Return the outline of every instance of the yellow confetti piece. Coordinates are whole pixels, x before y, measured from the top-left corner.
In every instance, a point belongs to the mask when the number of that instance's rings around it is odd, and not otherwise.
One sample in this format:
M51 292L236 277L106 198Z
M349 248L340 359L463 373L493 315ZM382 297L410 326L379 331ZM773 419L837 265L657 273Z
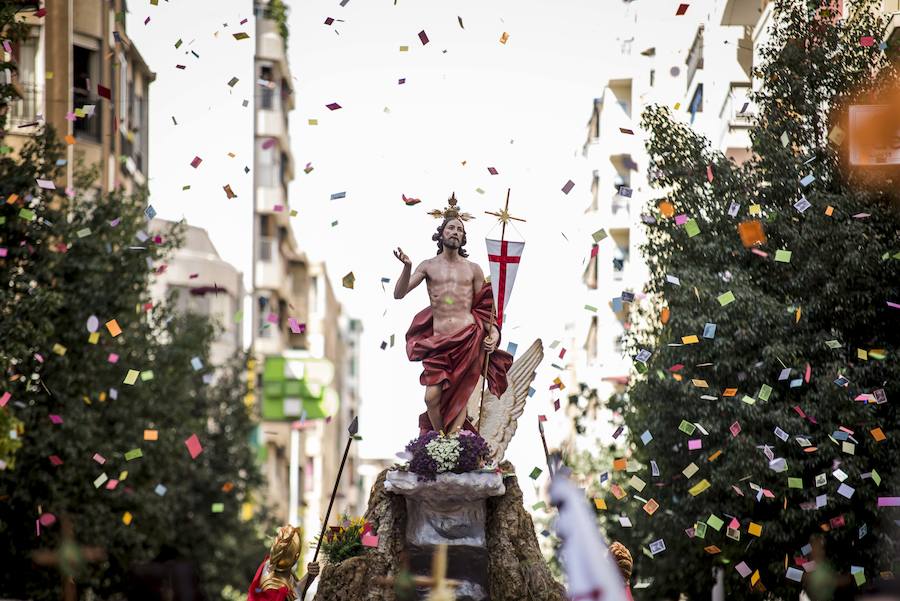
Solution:
M697 387L704 388L708 388L708 384L705 380L699 379L692 379L691 381L694 386Z
M607 506L605 500L601 498L596 498L592 501L594 501L595 508L599 510L607 510Z
M308 119L308 125L313 126L319 125L318 124L318 120L316 119Z
M402 45L399 47L399 51L402 52L406 52L409 50L409 46L407 45Z
M97 344L99 340L100 335L99 332L94 332L89 335L88 342L91 344Z
M751 579L751 586L755 585L760 579L759 571L757 570L752 574Z
M682 343L685 344L694 344L699 343L699 339L697 335L688 335L690 336L686 336L682 337Z
M857 358L863 360L868 360L868 352L865 350L861 349L857 349Z
M762 530L762 526L759 524L751 522L748 526L748 532L749 534L757 537L761 536Z
M134 385L140 373L138 370L129 369L123 383L127 385Z
M126 526L131 524L133 517L131 513L126 511L122 517L122 521Z
M242 504L241 509L240 519L245 522L251 520L253 516L254 512L254 507L252 503L246 502Z
M709 481L706 479L704 479L689 489L689 493L692 496L696 496L708 489L711 486Z
M65 355L66 351L66 347L58 343L57 343L53 345L52 350L57 355L61 356Z

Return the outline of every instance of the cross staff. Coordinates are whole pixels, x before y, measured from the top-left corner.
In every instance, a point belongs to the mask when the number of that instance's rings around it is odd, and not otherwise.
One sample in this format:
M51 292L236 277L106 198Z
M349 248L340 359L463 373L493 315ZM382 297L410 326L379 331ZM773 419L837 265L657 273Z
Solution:
M106 553L104 549L97 547L81 547L76 543L71 519L66 516L60 516L62 538L59 548L55 551L45 549L32 552L32 560L38 565L48 567L56 567L61 574L62 584L61 596L64 601L77 601L77 590L74 578L86 562L94 563L106 560Z
M432 577L412 576L413 584L420 586L427 586L431 589L426 601L453 601L455 597L454 588L460 585L460 581L446 578L447 558L447 544L438 544L435 549L432 561ZM376 577L375 582L382 586L391 586L395 584L396 577Z
M485 211L486 214L496 217L502 223L501 232L501 255L497 258L500 262L501 276L500 274L501 285L505 285L505 264L511 261L510 257L505 257L505 251L504 247L506 226L509 221L513 220L523 222L527 221L525 219L514 217L509 213L508 208L511 189L508 188L505 204L503 209L497 212ZM489 353L486 353L483 369L481 397L479 405L479 428L480 430L483 410L483 404L486 382L489 357ZM492 303L492 308L489 329L494 326L494 322L496 313L496 306ZM497 303L502 306L504 298L498 294Z

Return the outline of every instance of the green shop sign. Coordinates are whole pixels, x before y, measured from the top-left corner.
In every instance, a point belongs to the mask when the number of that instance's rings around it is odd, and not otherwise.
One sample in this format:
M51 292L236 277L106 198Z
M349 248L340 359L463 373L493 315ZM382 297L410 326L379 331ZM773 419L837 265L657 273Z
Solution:
M264 362L262 416L264 420L291 420L298 419L305 414L305 419L321 419L333 414L337 410L338 400L336 392L329 387L334 376L334 368L330 361L323 359L293 357L285 356L267 356Z

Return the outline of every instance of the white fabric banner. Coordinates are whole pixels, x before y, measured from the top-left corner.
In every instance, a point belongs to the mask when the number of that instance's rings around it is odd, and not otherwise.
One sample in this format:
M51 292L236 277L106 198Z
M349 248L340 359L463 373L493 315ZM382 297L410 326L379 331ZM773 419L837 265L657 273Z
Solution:
M525 243L521 242L505 241L485 239L490 269L490 274L494 303L497 312L496 321L498 327L502 326L503 316L510 297Z

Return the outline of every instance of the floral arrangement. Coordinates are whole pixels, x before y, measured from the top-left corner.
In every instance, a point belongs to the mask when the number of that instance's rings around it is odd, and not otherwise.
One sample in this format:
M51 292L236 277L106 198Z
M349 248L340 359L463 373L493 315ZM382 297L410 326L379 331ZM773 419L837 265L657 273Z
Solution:
M340 519L340 525L330 527L326 532L321 548L329 563L336 564L348 559L362 554L364 546L362 541L363 537L372 530L372 525L366 522L363 517L352 519L346 515L342 515Z
M435 480L438 474L447 472L460 473L471 472L483 468L490 455L488 443L475 432L463 431L447 435L441 432L429 431L406 445L406 451L411 457L408 466L409 471L418 475L420 480Z

